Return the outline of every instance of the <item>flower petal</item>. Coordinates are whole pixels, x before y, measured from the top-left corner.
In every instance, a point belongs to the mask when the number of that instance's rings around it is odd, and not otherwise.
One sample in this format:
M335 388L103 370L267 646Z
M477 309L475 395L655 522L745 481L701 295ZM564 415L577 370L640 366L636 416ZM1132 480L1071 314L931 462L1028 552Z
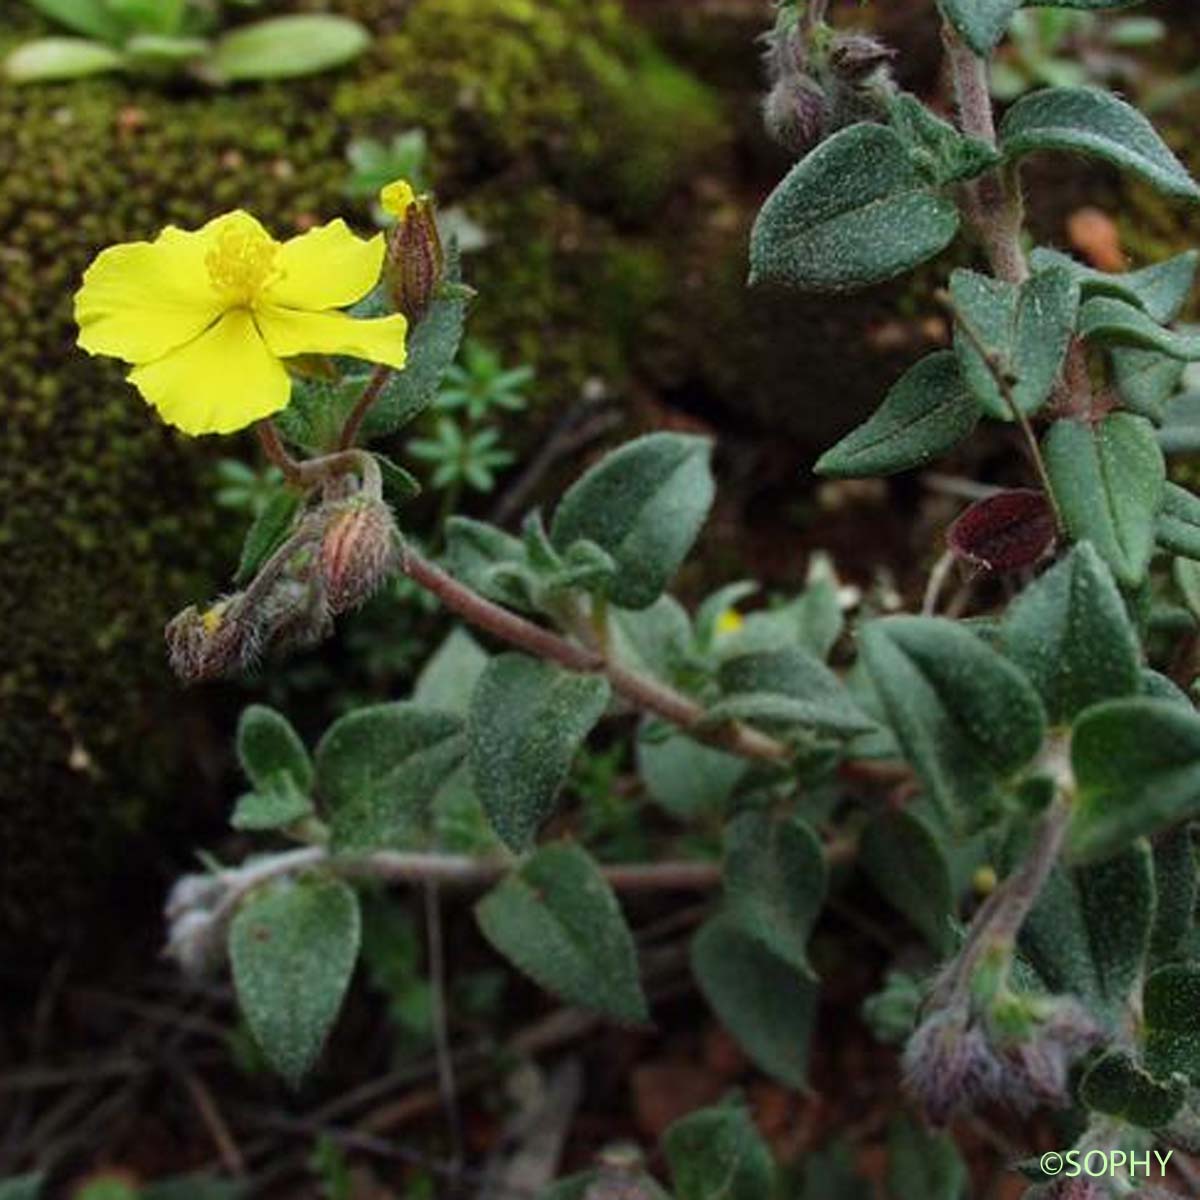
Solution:
M276 263L282 274L267 290L263 299L270 303L311 311L347 307L367 294L379 279L385 248L382 234L365 241L352 234L343 220L338 219L289 240L282 245Z
M257 307L255 314L261 332L272 353L280 357L314 354L344 355L386 364L397 369L405 366L407 321L402 314L372 319L355 319L342 312L303 312L271 305Z
M89 353L117 356L135 364L150 361L195 338L220 315L222 303L210 285L204 259L209 244L204 231L190 232L168 226L154 242L136 242L113 246L100 253L85 273L75 300L75 318L80 328L79 345Z
M165 421L190 434L229 433L245 427L285 407L290 397L290 380L284 367L265 345L248 310L240 309L227 312L213 328L156 361L136 367L128 377Z

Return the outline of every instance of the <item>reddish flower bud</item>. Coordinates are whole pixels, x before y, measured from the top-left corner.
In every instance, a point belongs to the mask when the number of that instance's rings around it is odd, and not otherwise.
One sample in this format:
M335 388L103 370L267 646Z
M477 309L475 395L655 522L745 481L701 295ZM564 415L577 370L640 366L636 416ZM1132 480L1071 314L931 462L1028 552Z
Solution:
M444 277L445 256L436 221L434 201L428 196L415 196L406 185L392 185L383 192L384 208L398 219L389 236L383 271L384 280L395 309L407 317L411 325L417 324L426 314ZM403 199L397 199L393 194L403 188Z
M390 509L383 501L359 496L332 506L328 512L320 549L320 570L331 611L336 614L358 606L367 600L396 568L399 560L399 538Z
M827 100L821 88L806 75L782 77L765 97L763 111L765 128L772 139L798 156L803 156L816 146L828 132L829 112Z
M947 543L954 554L985 570L1010 572L1034 565L1054 547L1057 530L1053 511L1042 491L1015 488L972 504L951 526L947 533Z

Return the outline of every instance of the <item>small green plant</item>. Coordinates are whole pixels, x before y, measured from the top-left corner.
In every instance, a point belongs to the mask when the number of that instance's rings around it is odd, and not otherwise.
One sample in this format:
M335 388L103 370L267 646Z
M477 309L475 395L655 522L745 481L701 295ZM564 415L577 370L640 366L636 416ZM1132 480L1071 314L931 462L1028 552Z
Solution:
M166 418L192 434L252 427L284 481L249 528L234 593L179 614L166 628L170 660L186 682L210 679L328 636L333 622L400 574L462 619L403 699L359 707L333 721L310 748L281 711L253 704L241 715L236 750L248 787L230 813L234 829L263 839L264 854L178 880L169 900L170 954L195 974L229 963L242 1012L267 1061L293 1085L315 1067L363 946L363 886L424 884L475 890L478 930L502 959L564 1001L632 1026L652 1013L622 895L651 889L711 896L688 953L697 987L754 1064L787 1087L806 1088L823 984L809 943L848 880L894 910L905 960L866 1007L871 1027L902 1049L905 1090L931 1125L993 1106L1062 1110L1060 1169L1099 1154L1115 1170L1086 1177L1022 1162L1035 1196L1095 1200L1132 1194L1176 1149L1200 1145L1200 948L1193 829L1200 812L1200 719L1193 699L1200 639L1200 499L1168 478L1161 438L1200 338L1174 325L1194 286L1195 251L1118 276L1091 269L1051 246L1026 247L1021 162L1032 153L1090 154L1185 204L1200 204L1200 187L1138 110L1098 87L1052 86L1024 95L996 123L988 71L1021 0L940 0L957 120L948 121L894 83L888 47L829 25L825 3L787 0L768 39L766 123L796 160L759 212L749 245L751 283L826 294L851 293L929 263L961 237L975 254L936 295L952 320L952 340L903 372L871 418L819 458L820 475L869 478L922 468L979 431L1006 430L1021 449L1022 486L996 489L953 521L919 614L882 616L868 604L848 627L831 564L817 557L800 593L746 614L756 582L736 581L689 610L669 590L706 523L716 493L708 439L669 431L638 436L588 465L548 512L531 511L517 533L450 513L438 563L399 532L413 477L370 445L440 405L443 421L517 407L527 377L475 349L453 370L471 294L442 250L430 201L395 183L380 198L393 223L385 240L358 241L336 223L280 246L243 214L100 255L78 296L83 345L133 363L130 380ZM724 1195L766 1200L781 1176L744 1110L732 1104L692 1114L668 1131L662 1149L679 1200ZM888 1144L892 1195L962 1200L966 1174L952 1141L903 1117ZM594 794L626 750L640 791L680 833L670 857L614 863L597 851L642 849ZM999 574L1013 584L1010 603L977 596L962 620L938 615L942 583L953 570ZM808 1165L798 1195L859 1192L838 1147ZM616 1156L596 1170L654 1196L637 1160ZM562 1181L559 1196L589 1195L594 1177ZM162 306L162 277L179 293Z
M223 33L217 33L223 12L220 0L24 0L28 6L79 36L41 38L17 47L3 62L4 75L14 83L44 82L119 71L153 77L185 76L212 86L306 75L328 70L356 58L369 43L369 34L360 24L348 18L324 14L281 16L236 26ZM227 0L230 7L251 8L258 0Z

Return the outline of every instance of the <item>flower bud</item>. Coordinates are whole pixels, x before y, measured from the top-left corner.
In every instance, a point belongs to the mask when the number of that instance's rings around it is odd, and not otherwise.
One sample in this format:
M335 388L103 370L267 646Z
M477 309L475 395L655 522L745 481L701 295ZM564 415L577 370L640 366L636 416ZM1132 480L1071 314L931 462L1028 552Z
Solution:
M780 78L771 89L764 100L763 113L766 130L773 140L801 158L817 145L828 132L829 110L825 92L807 75L798 74Z
M424 317L444 277L445 257L436 221L435 206L431 196L417 196L406 181L396 181L381 190L380 201L385 211L397 220L389 235L383 277L394 307L414 325Z
M942 1010L928 1017L912 1036L905 1050L903 1061L906 1087L923 1106L930 1122L943 1127L957 1111L969 1109L985 1100L996 1097L1003 1092L1002 1067L992 1051L982 1030L957 1011Z
M358 496L330 507L321 543L319 558L320 570L331 611L338 614L358 606L369 599L399 564L399 540L390 508L382 500Z
M890 70L890 64L896 55L895 50L874 38L863 34L841 34L834 37L829 46L828 57L829 67L836 76L847 83L860 84L881 69Z
M186 976L195 979L201 979L211 974L220 963L222 950L221 923L212 912L201 910L188 910L175 919L170 925L165 955L175 961Z
M243 614L240 594L219 601L201 613L195 606L188 606L168 623L164 630L171 669L187 684L220 677L237 668L249 665L257 655L259 642L256 630Z

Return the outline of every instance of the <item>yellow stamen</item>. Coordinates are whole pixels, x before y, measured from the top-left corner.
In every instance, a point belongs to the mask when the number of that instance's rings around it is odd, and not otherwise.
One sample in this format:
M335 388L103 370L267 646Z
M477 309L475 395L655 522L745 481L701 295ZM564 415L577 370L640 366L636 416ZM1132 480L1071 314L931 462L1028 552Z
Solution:
M221 231L217 244L204 258L213 287L235 304L248 304L260 293L275 273L275 261L279 246L266 234L255 227L239 228L227 228Z

